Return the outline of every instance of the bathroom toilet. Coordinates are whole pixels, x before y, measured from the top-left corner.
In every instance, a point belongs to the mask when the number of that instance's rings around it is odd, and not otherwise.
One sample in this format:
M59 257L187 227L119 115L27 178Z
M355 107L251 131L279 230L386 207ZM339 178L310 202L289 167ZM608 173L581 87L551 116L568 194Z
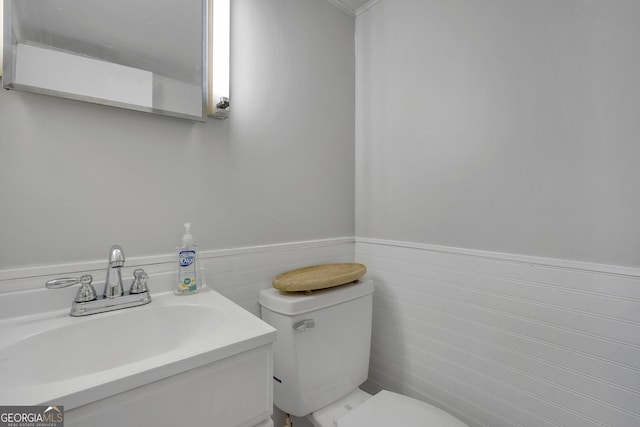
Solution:
M373 282L366 279L355 283L314 291L310 295L303 292L283 292L273 288L260 291L259 299L263 320L277 329L278 333L274 348L274 404L285 412L298 417L307 417L315 427L387 427L391 426L468 427L464 423L446 412L424 402L384 390L373 396L359 389L360 385L367 380L371 339Z

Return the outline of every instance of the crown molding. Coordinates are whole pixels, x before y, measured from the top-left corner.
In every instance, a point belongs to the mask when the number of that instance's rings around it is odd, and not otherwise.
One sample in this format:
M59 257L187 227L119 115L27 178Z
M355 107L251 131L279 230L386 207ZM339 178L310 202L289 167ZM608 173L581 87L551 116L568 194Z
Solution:
M355 11L355 16L359 15L372 7L381 1L382 0L371 0L369 1L360 7Z
M355 11L340 0L324 0L327 2L335 6L340 9L344 12L351 16L355 16L356 12Z
M372 7L376 4L382 0L370 0L355 10L346 4L341 0L324 0L327 2L342 10L344 12L351 16L356 16Z

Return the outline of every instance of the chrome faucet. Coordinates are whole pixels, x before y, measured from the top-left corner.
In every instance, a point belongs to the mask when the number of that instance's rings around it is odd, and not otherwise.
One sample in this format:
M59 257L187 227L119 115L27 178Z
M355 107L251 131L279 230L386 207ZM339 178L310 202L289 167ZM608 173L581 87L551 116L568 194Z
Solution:
M124 295L121 272L121 268L124 266L125 260L124 254L122 248L118 245L113 245L109 251L109 257L105 284L103 296L106 298L114 298Z
M92 284L92 275L84 275L79 278L63 278L46 281L46 287L50 289L62 288L80 283L82 284L73 300L70 316L82 316L143 305L151 302L151 296L147 284L148 276L141 268L133 271L134 279L128 293L123 292L122 274L121 270L125 262L123 250L119 245L113 245L110 249L104 291L102 297L98 297Z

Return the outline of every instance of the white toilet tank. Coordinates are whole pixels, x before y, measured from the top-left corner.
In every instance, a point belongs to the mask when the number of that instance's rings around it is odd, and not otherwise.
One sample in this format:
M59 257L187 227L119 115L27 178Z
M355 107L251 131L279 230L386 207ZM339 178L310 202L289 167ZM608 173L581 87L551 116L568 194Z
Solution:
M259 299L263 320L277 329L278 333L274 348L274 404L287 413L297 416L305 416L339 399L354 390L367 379L371 339L372 303L373 283L370 279L317 291L309 295L302 292L290 293L272 289L261 290Z

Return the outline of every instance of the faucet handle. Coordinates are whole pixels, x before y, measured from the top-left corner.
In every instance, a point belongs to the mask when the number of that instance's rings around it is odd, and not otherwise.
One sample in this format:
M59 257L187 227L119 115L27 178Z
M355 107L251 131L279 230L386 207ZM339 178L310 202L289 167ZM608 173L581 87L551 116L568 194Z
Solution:
M91 275L84 275L78 278L76 277L68 277L50 280L45 283L46 289L57 289L66 287L81 283L83 284L87 283L90 284L93 279Z
M146 272L142 269L137 269L133 271L134 279L130 288L130 294L137 294L145 292L148 292L148 288L147 284L148 276Z
M67 277L65 278L53 279L46 282L44 286L48 289L57 289L66 287L74 285L80 283L80 278Z
M95 289L92 284L93 277L90 275L84 275L80 277L80 281L81 285L75 297L75 302L85 302L92 301L98 298Z
M85 302L94 300L97 298L95 290L92 284L93 277L87 274L82 276L79 278L74 278L70 277L50 280L45 283L47 289L57 289L74 285L80 283L81 285L75 297L75 302Z

